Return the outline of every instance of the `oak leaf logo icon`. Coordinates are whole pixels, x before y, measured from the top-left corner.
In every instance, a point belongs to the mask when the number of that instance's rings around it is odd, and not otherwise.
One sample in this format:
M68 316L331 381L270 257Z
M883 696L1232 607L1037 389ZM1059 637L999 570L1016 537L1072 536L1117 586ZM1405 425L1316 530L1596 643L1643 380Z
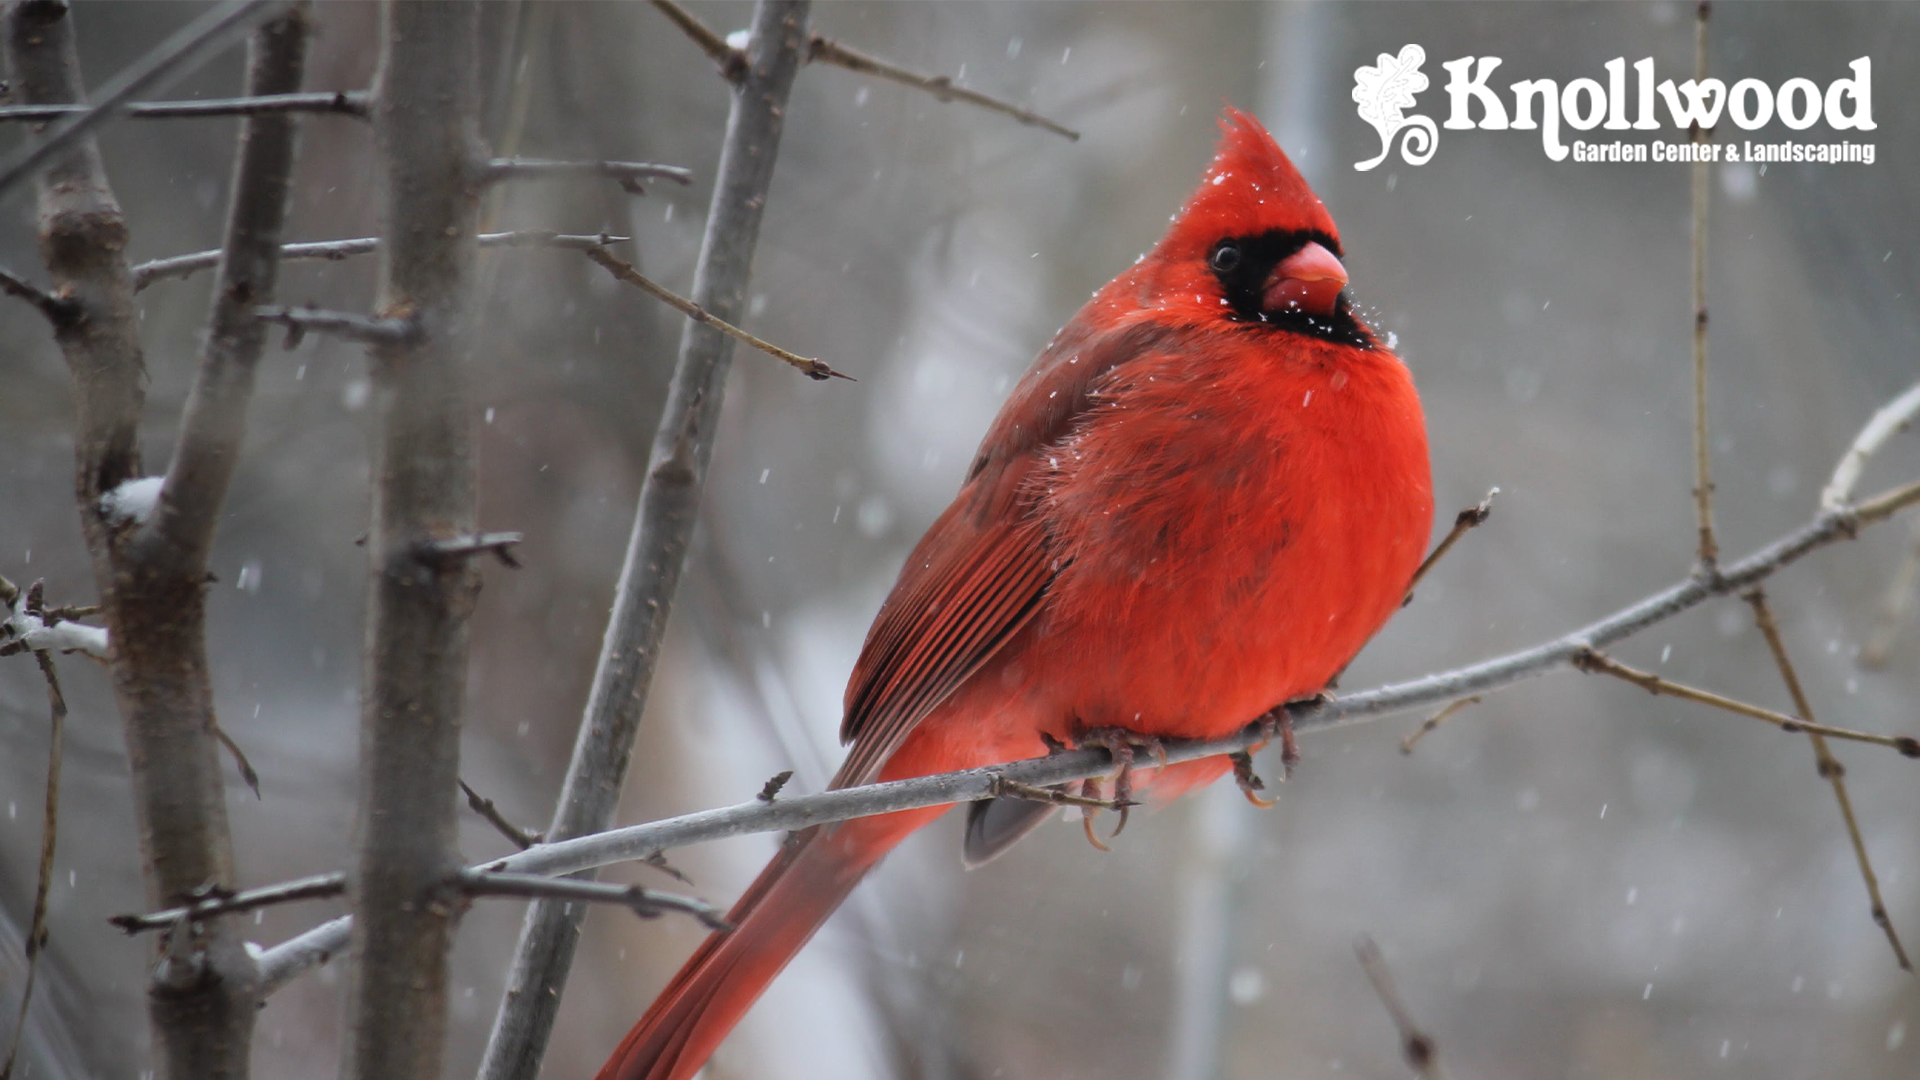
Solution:
M1359 117L1375 128L1382 140L1381 152L1370 160L1354 164L1357 171L1371 170L1385 160L1392 150L1397 135L1401 155L1408 164L1418 166L1430 160L1436 150L1437 128L1433 121L1424 115L1406 115L1403 111L1416 105L1416 95L1429 88L1429 79L1419 70L1426 58L1425 50L1418 44L1408 44L1401 49L1397 57L1381 53L1375 66L1362 65L1355 70L1355 85L1352 95Z

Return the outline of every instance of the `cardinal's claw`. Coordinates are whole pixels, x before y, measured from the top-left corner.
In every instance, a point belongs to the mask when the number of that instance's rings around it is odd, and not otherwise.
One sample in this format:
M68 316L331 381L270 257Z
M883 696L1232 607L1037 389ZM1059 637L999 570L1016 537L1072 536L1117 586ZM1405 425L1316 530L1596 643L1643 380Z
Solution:
M1248 751L1240 751L1228 755L1232 763L1234 777L1241 791L1250 803L1262 809L1268 809L1277 804L1278 800L1261 796L1256 793L1266 788L1264 782L1254 771L1251 755Z
M1086 806L1082 812L1083 830L1088 841L1097 849L1103 852L1111 852L1111 848L1099 838L1094 827L1094 821L1099 811L1096 806ZM1082 783L1082 798L1091 801L1098 801L1100 790L1098 780L1088 779ZM1126 810L1122 809L1123 818Z
M1144 747L1154 754L1159 768L1164 768L1168 763L1166 748L1160 739L1115 727L1086 729L1075 736L1078 746L1096 745L1106 749L1116 766L1112 801L1119 807L1120 819L1108 838L1117 837L1125 827L1129 818L1128 809L1134 805L1132 779L1136 747Z

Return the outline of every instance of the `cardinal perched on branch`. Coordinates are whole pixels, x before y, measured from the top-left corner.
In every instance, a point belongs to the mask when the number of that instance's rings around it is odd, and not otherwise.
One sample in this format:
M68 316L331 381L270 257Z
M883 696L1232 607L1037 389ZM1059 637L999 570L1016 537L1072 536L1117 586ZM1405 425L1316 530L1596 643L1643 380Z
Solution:
M1227 736L1284 702L1320 692L1400 605L1429 537L1433 500L1422 410L1407 368L1350 312L1338 233L1327 211L1256 118L1229 107L1214 162L1158 246L1095 295L1041 354L989 429L958 495L914 549L869 633L846 692L842 737L852 744L835 788L1034 758L1059 744L1106 745L1121 768L1109 787L1088 793L1122 804L1138 785L1168 796L1217 779L1230 767L1226 758L1132 771L1132 745ZM693 955L605 1064L598 1080L687 1080L853 887L903 838L943 813L930 807L795 832L727 916L735 929L714 934ZM963 856L976 865L994 857L1045 819L1053 804L1009 795L970 807Z

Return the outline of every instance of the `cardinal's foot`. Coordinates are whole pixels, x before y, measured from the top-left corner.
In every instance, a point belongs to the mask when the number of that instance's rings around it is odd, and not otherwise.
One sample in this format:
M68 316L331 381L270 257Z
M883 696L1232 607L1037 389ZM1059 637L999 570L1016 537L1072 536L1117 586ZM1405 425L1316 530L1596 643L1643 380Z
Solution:
M1261 796L1257 793L1265 789L1265 783L1254 770L1251 755L1248 751L1243 750L1228 755L1233 767L1234 778L1244 796L1254 805L1262 809L1272 808L1278 800Z
M1117 769L1113 777L1112 801L1119 807L1119 820L1109 837L1117 837L1128 823L1128 808L1137 804L1133 799L1132 775L1137 748L1145 748L1155 756L1159 769L1168 764L1166 748L1160 739L1116 727L1102 727L1082 730L1076 733L1076 747L1098 746L1107 750ZM1088 825L1090 839L1092 826ZM1106 847L1096 841L1096 846Z

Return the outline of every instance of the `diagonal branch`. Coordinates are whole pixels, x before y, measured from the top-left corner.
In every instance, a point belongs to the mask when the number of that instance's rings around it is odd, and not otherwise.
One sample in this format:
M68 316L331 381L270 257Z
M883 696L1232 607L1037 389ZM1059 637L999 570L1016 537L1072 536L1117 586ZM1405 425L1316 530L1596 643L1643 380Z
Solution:
M927 92L943 103L959 101L1008 116L1026 125L1040 127L1074 141L1081 139L1080 133L1030 110L955 84L949 76L928 76L895 65L820 35L814 35L810 40L807 58L809 62L831 64L859 73L871 75Z
M71 328L82 315L81 307L71 300L54 295L5 269L0 267L0 291L33 305L52 325L56 332Z
M724 918L724 910L702 900L634 885L623 885L571 878L557 878L538 875L470 869L462 872L461 884L469 896L502 896L596 903L613 903L625 906L643 918L655 918L671 910L695 916L708 929L725 931L733 928Z
M295 113L343 115L364 119L369 116L369 95L361 90L340 92L282 93L261 94L235 98L128 103L121 110L126 117L137 119L158 119L251 116L273 113ZM91 108L81 105L0 105L0 121L46 122L89 113Z
M732 339L710 323L695 320L684 327L676 367L661 416L584 716L548 836L560 840L605 830L617 802L694 526L732 354ZM760 0L754 11L745 64L736 82L700 255L694 272L691 302L718 319L732 324L743 305L754 250L776 163L790 92L807 38L807 0ZM511 1080L538 1072L573 958L584 911L542 900L528 908L503 998L479 1073L481 1080Z
M335 872L307 877L260 888L209 895L185 905L148 913L118 915L107 921L130 935L148 931L168 929L183 921L196 922L216 916L241 912L287 903L343 896L347 890L345 873Z
M1402 606L1411 603L1415 589L1430 571L1466 533L1490 519L1493 502L1501 490L1494 486L1480 502L1459 512L1448 534L1422 562L1414 573L1408 585Z
M1400 993L1382 954L1371 937L1362 935L1355 944L1355 951L1364 973L1387 1011L1401 1038L1403 1054L1409 1066L1424 1080L1445 1080L1446 1075L1440 1064L1434 1039L1418 1026Z
M1574 666L1585 672L1609 675L1638 686L1654 694L1674 697L1713 707L1770 724L1783 731L1890 747L1909 758L1920 758L1920 740L1910 736L1889 736L1834 727L1791 716L1712 692L1671 681L1657 675L1621 664L1595 650L1588 650L1574 660Z
M609 271L616 279L636 287L676 309L697 323L710 326L724 334L778 359L817 381L837 378L854 381L852 377L839 372L818 359L806 358L774 345L715 316L699 304L681 297L639 273L635 267L600 247L586 248L587 257Z
M1820 775L1828 780L1833 791L1870 900L1870 915L1886 936L1899 966L1910 973L1913 969L1883 900L1879 883L1855 814L1845 778L1845 769L1831 751L1824 736L1810 731L1808 735ZM1753 609L1756 621L1790 694L1797 714L1812 721L1814 713L1787 650L1776 619L1763 587L1756 587L1743 597Z
M1894 435L1907 428L1920 413L1920 383L1917 383L1876 411L1859 433L1836 467L1828 484L1821 493L1820 504L1823 509L1838 510L1848 503L1868 460Z
M737 85L747 76L748 64L746 51L734 47L674 0L652 0L654 7L660 11L697 45L716 64L727 81Z
M48 163L120 111L129 99L165 76L184 74L207 60L233 36L288 5L286 0L234 0L209 10L100 87L95 105L65 119L0 166L0 191L4 191ZM21 6L49 8L64 17L65 3L32 0ZM30 102L26 104L75 105L79 102Z
M1747 590L1810 553L1856 535L1858 528L1920 501L1920 482L1872 499L1852 514L1825 514L1726 568L1716 581L1693 576L1560 637L1474 665L1353 694L1289 704L1295 728L1304 731L1352 725L1501 688L1548 673L1567 670L1593 649L1623 640L1712 599ZM992 797L1009 783L1043 787L1109 774L1113 766L1106 750L1074 750L1006 765L782 798L770 803L759 800L545 844L484 864L485 869L560 875L625 861L647 860L663 850L751 833L790 830L847 819ZM266 951L260 962L269 993L328 959L345 943L351 920L339 918ZM1167 744L1169 763L1219 756L1264 744L1272 738L1271 724L1255 723L1234 736L1208 742Z
M478 246L484 248L544 247L583 251L594 247L626 242L632 238L606 234L590 235L561 234L551 230L527 229L483 234L477 238ZM217 265L223 252L216 249L143 262L132 267L135 290L139 291L160 280L186 277ZM378 237L369 237L329 241L290 243L281 245L279 256L282 261L318 260L339 261L377 251L381 245Z

